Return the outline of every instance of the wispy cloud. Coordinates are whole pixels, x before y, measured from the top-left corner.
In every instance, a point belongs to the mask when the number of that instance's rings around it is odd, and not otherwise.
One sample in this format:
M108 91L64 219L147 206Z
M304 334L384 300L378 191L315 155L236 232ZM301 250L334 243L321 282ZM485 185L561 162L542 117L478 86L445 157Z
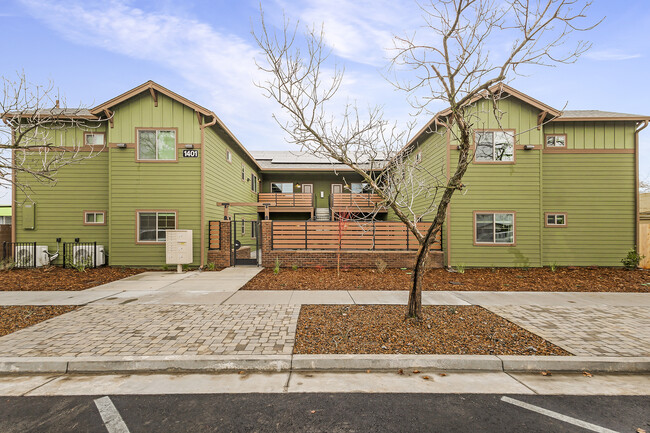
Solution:
M603 50L591 51L584 55L590 59L600 61L620 61L638 58L642 57L641 54L635 54L625 53L619 50L613 49L609 50Z

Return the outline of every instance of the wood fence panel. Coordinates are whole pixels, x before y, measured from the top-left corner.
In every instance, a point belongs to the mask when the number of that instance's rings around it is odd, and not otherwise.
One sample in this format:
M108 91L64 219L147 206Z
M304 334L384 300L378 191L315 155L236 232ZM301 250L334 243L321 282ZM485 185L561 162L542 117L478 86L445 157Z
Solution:
M639 224L639 253L645 257L640 263L640 267L644 269L650 269L650 222L648 222Z

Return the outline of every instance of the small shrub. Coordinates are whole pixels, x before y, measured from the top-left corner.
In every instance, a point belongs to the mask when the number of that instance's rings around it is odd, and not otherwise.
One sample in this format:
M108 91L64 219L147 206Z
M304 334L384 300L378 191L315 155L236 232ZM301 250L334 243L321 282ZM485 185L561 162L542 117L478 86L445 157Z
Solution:
M211 262L207 264L207 269L210 271L214 271L216 268L216 266L214 262Z
M297 264L293 264L292 266L292 270L295 271L299 270L298 269L298 265Z
M387 263L383 260L380 258L378 259L377 259L375 263L377 270L379 273L383 273L386 269L387 267Z
M189 266L188 264L184 264L183 266L182 264L182 269L183 271L187 271L189 270Z
M273 269L273 273L276 275L278 275L280 272L281 262L276 257L275 264L275 265Z
M463 264L459 264L455 266L458 273L463 274L465 273L465 265Z
M644 259L646 256L639 255L635 247L627 253L627 256L620 261L626 269L631 270L636 269L639 265L640 261Z
M88 257L86 259L79 261L76 262L78 263L74 263L74 259L71 264L70 262L70 267L80 272L85 272L87 268L92 267L92 258Z
M316 268L315 269L320 272L324 270L324 266L322 265L318 265L314 267Z
M550 265L550 269L552 272L556 272L558 266L556 262L554 262Z
M5 260L0 261L0 271L7 271L13 269L15 266L15 264L13 260L9 259L5 259Z
M163 271L167 271L169 270L169 266L167 264L163 264L165 265L162 265L162 269Z

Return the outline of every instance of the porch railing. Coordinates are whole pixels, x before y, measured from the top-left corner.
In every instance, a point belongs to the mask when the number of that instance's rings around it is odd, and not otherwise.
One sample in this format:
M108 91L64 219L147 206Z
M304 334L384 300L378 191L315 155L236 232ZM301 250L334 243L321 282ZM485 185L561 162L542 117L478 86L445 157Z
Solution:
M327 222L305 221L271 221L272 248L283 250L365 250L369 251L380 250L416 250L419 246L417 239L402 222L373 221L345 221ZM440 234L432 246L431 250L441 250L441 236ZM417 224L420 231L425 231L432 224L428 222L421 222Z
M269 203L271 208L276 207L313 207L313 194L309 193L259 193L258 202L263 203Z
M383 208L381 205L382 201L381 197L377 194L371 193L335 193L330 195L330 207L336 212L345 210L350 212L361 211L370 211Z

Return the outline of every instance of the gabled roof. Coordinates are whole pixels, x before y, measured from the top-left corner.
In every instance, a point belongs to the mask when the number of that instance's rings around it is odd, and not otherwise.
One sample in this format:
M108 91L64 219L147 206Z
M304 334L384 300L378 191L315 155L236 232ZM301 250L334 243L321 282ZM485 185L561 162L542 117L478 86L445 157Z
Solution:
M158 92L165 95L174 100L194 110L199 113L214 119L214 124L218 125L241 149L260 170L261 167L254 157L249 152L237 138L225 125L214 112L176 93L153 81L150 80L105 102L91 109L90 112L95 115L101 115L105 111L119 104L144 92Z
M345 164L340 163L330 158L313 155L307 152L297 151L251 151L252 154L255 158L263 171L351 171L352 169ZM381 169L385 161L383 160L375 160L376 170ZM367 169L371 168L370 164L362 164L360 166Z

